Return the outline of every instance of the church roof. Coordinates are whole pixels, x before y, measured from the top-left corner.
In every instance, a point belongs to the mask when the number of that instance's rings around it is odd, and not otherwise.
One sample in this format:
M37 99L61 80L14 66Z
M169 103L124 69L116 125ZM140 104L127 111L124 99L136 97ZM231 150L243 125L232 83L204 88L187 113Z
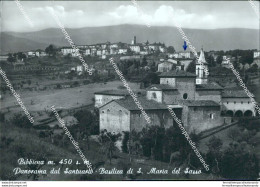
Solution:
M154 84L150 86L146 89L149 90L155 90L156 89L157 90L176 90L178 89L167 84ZM155 88L155 89L151 89L154 88Z
M197 61L197 64L202 64L200 63L204 64L207 64L207 61L206 63L204 52L202 48L201 50L199 58L199 61Z
M246 93L245 91L240 89L241 90L233 89L225 89L227 90L223 90L222 94L222 98L249 98L249 97Z
M209 82L211 83L204 84L196 85L196 90L199 90L197 91L202 90L223 90L223 86L222 88L218 83L214 82Z
M207 107L216 106L220 106L219 104L213 101L209 100L182 100L178 101L178 104L183 105L185 105L191 107Z
M148 100L142 97L138 97L137 99L140 103L144 110L167 110L167 106L165 105L152 100ZM134 101L132 97L129 97L125 99L114 100L114 102L118 103L118 104L127 109L131 111L138 110L140 110L137 105Z
M164 72L159 75L159 77L196 77L196 75L192 73L187 72L182 70L180 70L176 69L178 70L167 71L169 72Z

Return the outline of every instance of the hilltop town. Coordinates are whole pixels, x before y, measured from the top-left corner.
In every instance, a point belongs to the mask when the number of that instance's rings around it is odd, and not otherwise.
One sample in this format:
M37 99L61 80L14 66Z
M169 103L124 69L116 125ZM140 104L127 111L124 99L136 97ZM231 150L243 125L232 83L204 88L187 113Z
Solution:
M151 163L156 165L155 161L163 165L167 163L181 164L186 167L190 161L181 159L182 156L191 159L198 168L202 169L195 155L191 156L186 141L177 128L177 123L169 113L168 106L172 109L183 124L186 130L196 142L201 144L203 154L210 154L211 147L219 143L217 149L221 147L219 142L226 141L230 143L239 142L247 142L248 147L256 145L256 140L259 135L259 129L255 129L254 124L259 123L259 116L250 98L240 86L236 77L231 70L227 58L232 63L249 89L253 92L255 101L259 102L259 81L260 51L252 50L206 51L202 48L198 51L199 63L189 49L176 52L174 46L167 46L162 42L149 43L149 41L137 42L135 35L129 44L120 42L116 43L109 42L87 45L78 45L79 53L93 70L93 75L88 75L78 57L77 52L71 46L57 47L51 44L44 50L33 50L25 52L10 53L6 55L1 55L1 66L5 71L15 90L19 92L23 101L35 119L34 125L27 123L26 117L22 114L19 107L14 101L11 94L5 84L1 81L1 119L2 123L13 125L15 134L21 129L33 129L34 135L44 142L67 151L68 141L64 135L62 128L49 108L54 104L73 136L83 145L83 148L94 163L104 162L107 167L113 167L120 159L109 158L111 164L110 166L105 153L100 153L95 154L100 147L108 150L113 149L105 143L113 140L114 154L119 155L125 159L131 158L136 159L140 158L144 164ZM151 124L147 122L128 91L123 85L114 68L109 61L112 57L145 111L151 119ZM222 141L214 136L225 134ZM232 136L233 133L241 134L240 138ZM209 75L205 75L204 68L209 69ZM149 164L144 166L150 172ZM223 154L224 158L228 157L228 153ZM230 176L227 174L222 172L222 176ZM143 159L150 158L149 162ZM107 135L112 139L106 139ZM207 174L203 177L207 180Z

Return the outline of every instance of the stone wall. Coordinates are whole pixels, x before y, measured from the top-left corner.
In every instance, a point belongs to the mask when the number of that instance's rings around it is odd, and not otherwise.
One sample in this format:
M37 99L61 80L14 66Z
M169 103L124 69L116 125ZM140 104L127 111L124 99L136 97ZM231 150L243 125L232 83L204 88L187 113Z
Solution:
M220 115L220 107L216 106L217 107L209 107L211 106L203 107L190 107L184 106L183 109L182 118L183 116L183 121L185 128L189 133L192 132L198 133L202 131L210 129L224 124L224 120Z
M151 122L149 125L141 113L141 111L131 111L131 119L130 117L131 125L131 130L135 129L135 130L139 132L140 131L144 128L151 126L161 126L167 128L168 128L173 125L173 119L168 109L164 109L166 110L150 110L148 111L146 110L147 115L150 117L151 121Z
M124 131L130 131L130 111L121 106L115 102L114 101L104 106L99 109L100 117L100 131L105 129L109 132L114 132L118 133Z
M196 90L195 83L195 79L193 78L176 78L176 88L178 89L180 96L178 97L182 97L180 99L184 100L183 96L186 92L187 96L187 100L194 100L195 98L195 88Z

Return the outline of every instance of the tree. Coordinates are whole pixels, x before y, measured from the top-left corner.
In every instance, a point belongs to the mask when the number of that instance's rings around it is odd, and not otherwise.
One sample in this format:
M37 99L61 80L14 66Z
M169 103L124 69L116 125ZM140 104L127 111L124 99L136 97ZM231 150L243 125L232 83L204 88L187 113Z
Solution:
M223 57L221 56L217 56L216 63L220 65L222 63Z
M195 61L194 59L188 66L186 70L186 71L191 73L195 73L196 66Z
M207 145L210 151L215 152L219 152L219 151L221 148L223 144L220 138L218 138L214 136L209 139L209 143Z
M13 118L11 119L11 123L18 127L25 128L31 128L33 125L29 120L27 117L28 116L23 115L19 113L20 114L15 114Z
M24 53L20 52L17 53L17 57L20 61L21 60L26 58L26 55Z
M229 146L223 154L220 166L221 174L223 177L231 179L250 180L255 180L258 176L259 172L259 168L258 167L259 163L258 159L256 155L252 153L253 151L248 152L243 148L247 147L247 146L243 144L239 144L235 143L236 144L230 144Z
M167 49L167 52L170 53L174 53L175 51L174 47L173 46L169 46Z
M46 53L50 56L55 56L57 52L57 50L55 46L51 44L51 45L48 46L45 50Z
M145 87L149 86L151 84L159 84L160 81L158 75L156 73L152 72L151 72L147 74L142 81L144 83Z
M16 62L16 58L13 54L9 53L8 56L7 61L12 63L15 62Z

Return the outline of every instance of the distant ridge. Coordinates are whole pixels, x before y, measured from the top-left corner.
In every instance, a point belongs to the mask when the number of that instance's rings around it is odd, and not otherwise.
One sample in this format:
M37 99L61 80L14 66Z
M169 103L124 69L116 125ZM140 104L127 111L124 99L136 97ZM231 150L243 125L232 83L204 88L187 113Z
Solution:
M73 29L67 28L66 31L67 31L75 44L79 45L100 43L108 41L113 42L123 42L130 43L134 35L137 37L137 42L145 42L148 40L150 43L155 42L163 42L167 45L173 45L177 51L182 50L183 40L177 29L178 28L166 26L156 26L148 27L144 25L117 25L113 26L89 27ZM206 51L213 50L249 49L259 49L259 30L255 29L234 28L220 29L188 29L182 28L194 47L199 51L202 46ZM69 45L63 34L59 28L50 28L39 31L19 33L17 32L1 32L1 49L2 53L39 49L43 49L50 44L54 44L58 46L67 46Z

